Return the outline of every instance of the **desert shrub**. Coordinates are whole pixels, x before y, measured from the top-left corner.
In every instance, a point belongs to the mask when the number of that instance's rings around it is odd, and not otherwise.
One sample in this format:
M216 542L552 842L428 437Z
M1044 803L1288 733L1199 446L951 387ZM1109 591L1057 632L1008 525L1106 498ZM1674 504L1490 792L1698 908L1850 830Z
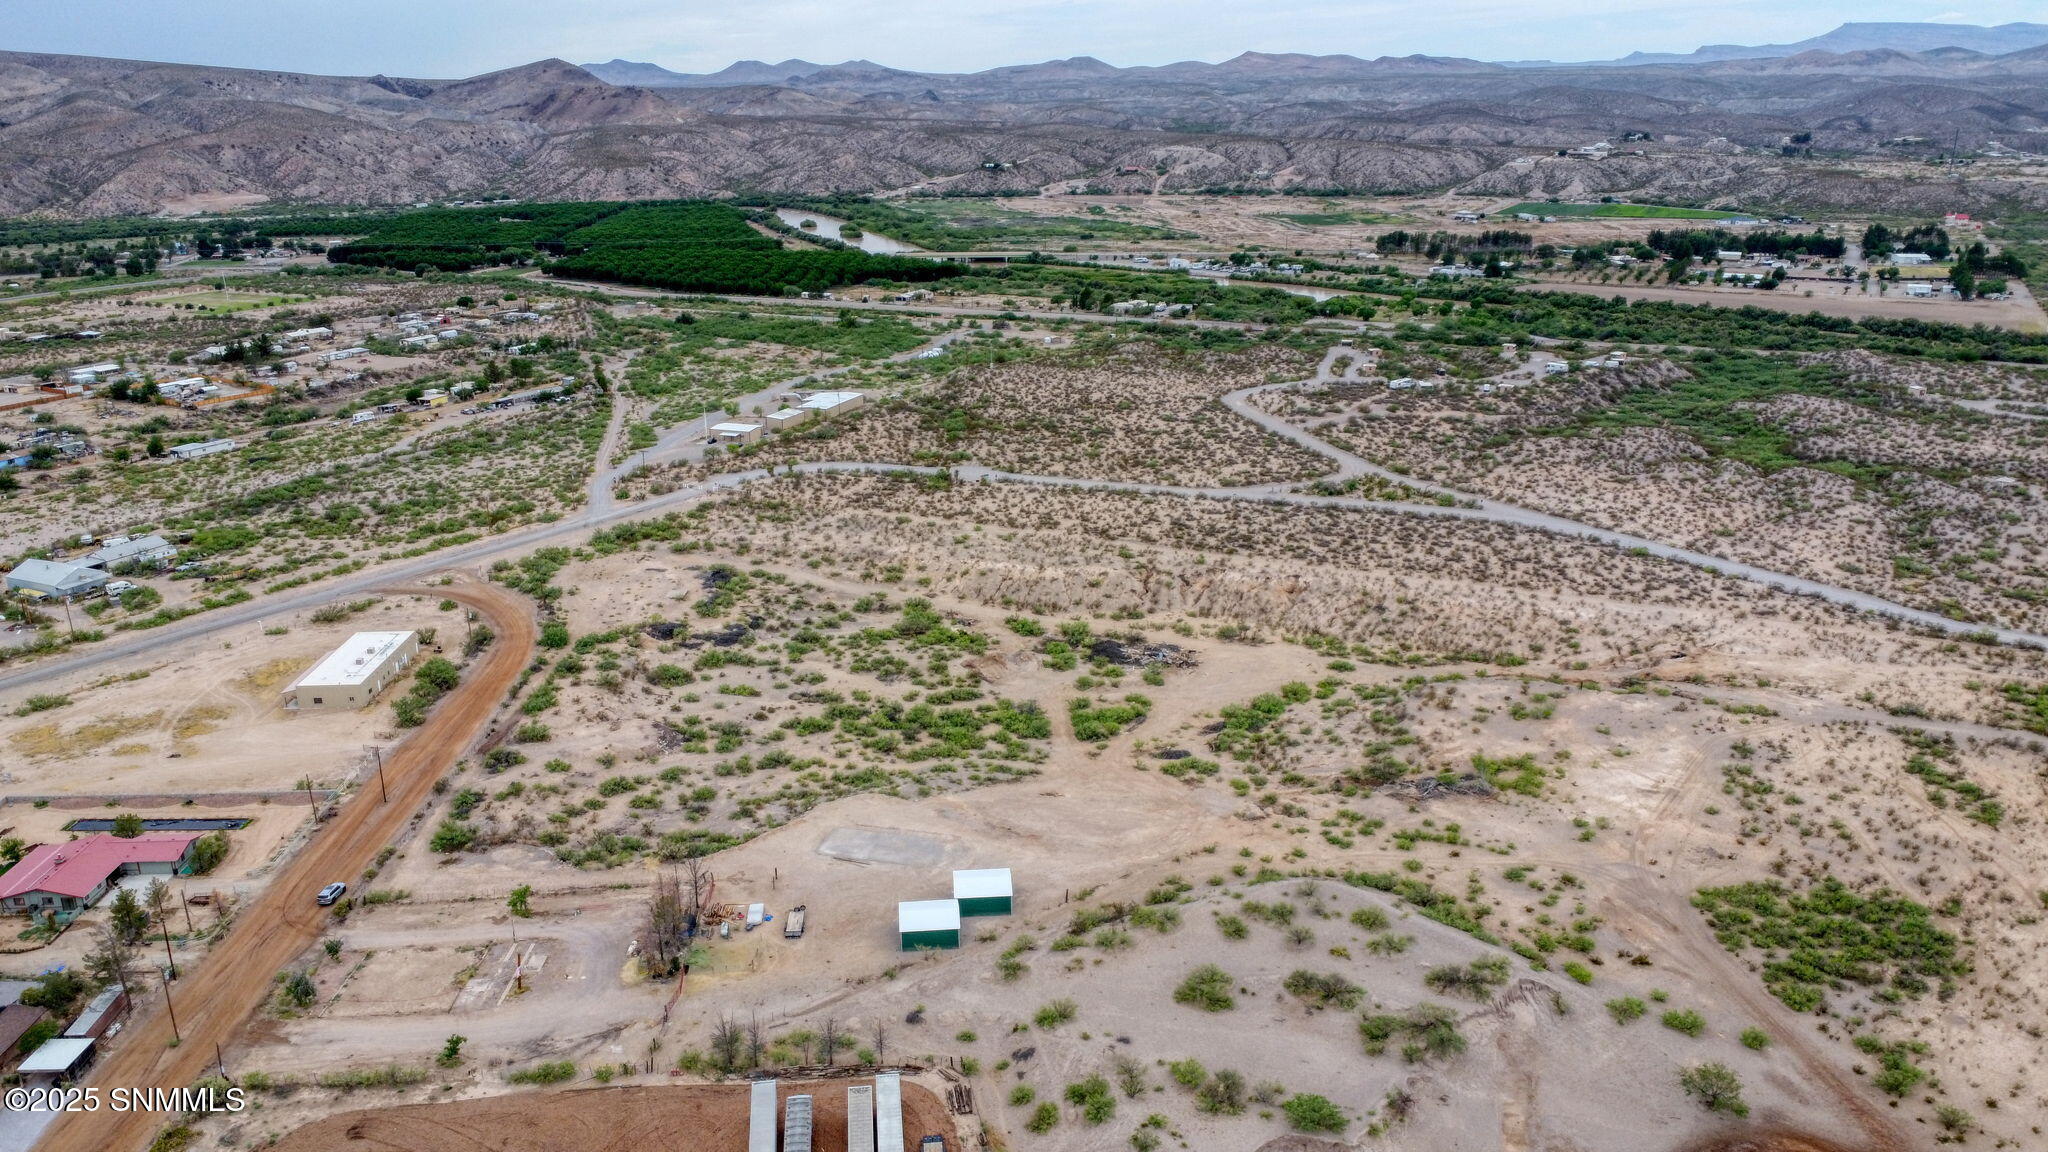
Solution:
M1639 1019L1646 1014L1647 1006L1640 998L1625 996L1606 1001L1606 1008L1617 1024L1627 1024Z
M1073 999L1061 998L1050 1002L1040 1008L1034 1017L1034 1022L1039 1029L1051 1029L1075 1019L1078 1014L1078 1005Z
M1339 973L1316 973L1303 969L1296 969L1282 982L1285 990L1313 1008L1335 1007L1343 1009L1354 1009L1363 995L1363 989Z
M1698 1012L1690 1009L1666 1011L1660 1019L1665 1027L1682 1033L1696 1039L1704 1033L1706 1025L1705 1018Z
M1730 1069L1721 1063L1707 1063L1688 1067L1681 1071L1679 1081L1682 1089L1708 1109L1738 1116L1747 1116L1749 1109L1742 1099L1739 1077Z
M572 1061L549 1061L507 1073L508 1082L519 1084L552 1084L564 1082L574 1078L577 1070Z
M1092 1075L1084 1080L1066 1086L1065 1095L1068 1102L1080 1108L1087 1123L1094 1125L1105 1123L1114 1116L1116 1105L1108 1080L1099 1075Z
M1174 1002L1196 1007L1209 1012L1227 1011L1235 1006L1231 992L1233 981L1229 974L1216 965L1210 964L1197 967L1185 978L1174 993Z
M1336 1105L1321 1095L1309 1094L1297 1094L1282 1104L1282 1110L1295 1130L1310 1132L1341 1132L1348 1126L1349 1120Z
M1489 999L1493 989L1507 982L1509 969L1507 961L1501 957L1484 957L1465 965L1450 964L1433 967L1424 975L1424 982L1429 988L1440 993L1461 995L1478 1000Z

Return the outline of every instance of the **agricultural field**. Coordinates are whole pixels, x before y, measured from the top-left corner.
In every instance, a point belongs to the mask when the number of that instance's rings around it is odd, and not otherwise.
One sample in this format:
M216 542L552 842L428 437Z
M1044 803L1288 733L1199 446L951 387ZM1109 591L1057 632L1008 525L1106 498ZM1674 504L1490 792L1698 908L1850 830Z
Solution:
M252 309L311 303L315 297L256 293L229 290L213 291L149 297L143 298L143 302L176 308L197 310L213 315L224 315Z
M1077 215L1046 211L1027 201L1013 204L1002 199L916 197L890 202L858 198L791 201L788 205L841 218L861 228L930 251L1018 248L1055 250L1067 244L1095 246L1113 243L1143 243L1193 239L1193 235L1136 219L1137 211L1125 205L1090 203Z
M1495 215L1512 217L1517 214L1530 214L1563 217L1584 217L1630 219L1718 220L1744 214L1734 210L1701 209L1625 203L1600 203L1596 204L1541 202L1521 202L1498 210Z

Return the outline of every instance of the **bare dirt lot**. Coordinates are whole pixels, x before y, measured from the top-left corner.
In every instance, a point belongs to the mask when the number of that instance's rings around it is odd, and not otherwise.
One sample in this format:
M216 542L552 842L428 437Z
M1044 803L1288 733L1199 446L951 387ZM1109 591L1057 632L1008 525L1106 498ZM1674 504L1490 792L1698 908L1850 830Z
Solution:
M440 1104L409 1105L340 1113L298 1129L273 1146L280 1152L462 1152L487 1146L497 1152L602 1152L638 1148L685 1148L693 1152L742 1152L747 1147L749 1087L744 1084L714 1085L693 1084L525 1094ZM845 1087L873 1080L837 1078L823 1081L784 1081L778 1085L778 1108L794 1094L811 1093L814 1101L813 1147L822 1150L845 1148L847 1120ZM905 1152L911 1152L924 1135L941 1135L950 1149L959 1145L951 1115L929 1088L907 1079L903 1085Z

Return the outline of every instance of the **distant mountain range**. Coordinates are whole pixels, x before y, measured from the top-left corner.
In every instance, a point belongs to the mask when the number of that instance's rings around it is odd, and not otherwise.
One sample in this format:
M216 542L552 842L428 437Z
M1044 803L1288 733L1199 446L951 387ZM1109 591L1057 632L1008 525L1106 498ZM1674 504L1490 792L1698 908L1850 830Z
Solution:
M892 78L1062 80L1264 74L1275 78L1349 74L1392 67L1476 70L1497 67L1534 68L1692 64L1790 57L1812 52L1840 54L1880 51L1919 53L1951 48L1991 57L2048 45L2048 24L2014 22L1996 26L1900 22L1850 22L1822 35L1783 45L1709 45L1688 53L1632 53L1617 59L1568 63L1540 60L1489 63L1460 58L1414 56L1367 61L1350 55L1279 54L1248 52L1218 64L1188 61L1165 65L1120 68L1088 56L991 69L969 74L922 73L891 68L863 59L828 65L793 58L777 64L745 59L709 74L679 73L654 64L620 59L583 65L587 71L610 83L654 87L705 87L818 85Z
M552 59L465 79L330 76L0 51L0 213L100 214L269 202L394 204L495 195L542 199L630 199L752 192L954 194L1228 190L1583 198L1602 195L1744 207L1883 208L1901 214L2048 208L2048 185L2021 180L2006 167L1926 168L1884 177L1843 158L1874 155L1909 160L2048 152L2048 27L1852 24L1824 38L1721 58L1531 66L1432 56L1379 57L1248 52L1226 60L1119 69L1090 55L956 75L903 71L871 62L745 61L704 77L626 61L582 67ZM1566 155L1597 140L1612 146L1605 160ZM2032 38L2034 46L1994 54L1968 44L2002 47Z

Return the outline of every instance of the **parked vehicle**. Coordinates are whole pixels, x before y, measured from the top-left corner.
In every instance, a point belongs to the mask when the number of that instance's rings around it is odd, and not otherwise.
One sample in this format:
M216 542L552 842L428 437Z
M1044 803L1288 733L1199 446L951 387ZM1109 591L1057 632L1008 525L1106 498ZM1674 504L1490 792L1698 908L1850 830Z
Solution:
M138 585L126 580L115 580L103 587L108 596L120 596L137 589Z
M316 903L321 906L330 906L336 903L347 890L346 883L336 882L323 887L316 898Z
M784 936L788 939L798 939L804 935L807 911L805 905L798 905L791 909L785 921Z

